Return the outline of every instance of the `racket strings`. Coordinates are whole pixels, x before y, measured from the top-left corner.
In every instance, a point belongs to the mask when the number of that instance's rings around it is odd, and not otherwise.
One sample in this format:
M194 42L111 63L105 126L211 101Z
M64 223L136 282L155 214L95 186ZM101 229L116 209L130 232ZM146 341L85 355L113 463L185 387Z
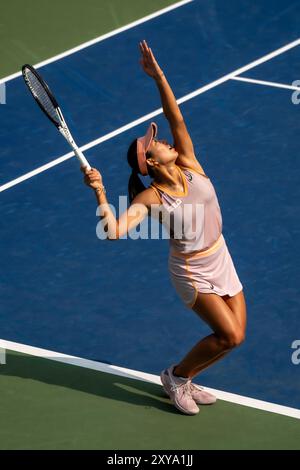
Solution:
M30 69L26 69L26 79L31 91L36 99L40 104L49 116L60 126L60 121L58 116L57 111L45 89L38 79L35 75Z

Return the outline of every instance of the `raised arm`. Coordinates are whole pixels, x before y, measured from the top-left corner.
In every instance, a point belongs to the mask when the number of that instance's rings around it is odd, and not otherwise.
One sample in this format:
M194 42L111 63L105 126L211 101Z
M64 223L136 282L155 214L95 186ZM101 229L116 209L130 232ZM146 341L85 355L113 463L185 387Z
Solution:
M203 172L203 169L196 158L192 141L184 121L183 117L172 90L163 72L157 62L151 49L147 44L146 41L140 43L141 58L140 62L146 74L147 74L154 79L158 88L160 94L163 110L170 126L174 141L174 146L179 154L176 163L180 165L192 167Z

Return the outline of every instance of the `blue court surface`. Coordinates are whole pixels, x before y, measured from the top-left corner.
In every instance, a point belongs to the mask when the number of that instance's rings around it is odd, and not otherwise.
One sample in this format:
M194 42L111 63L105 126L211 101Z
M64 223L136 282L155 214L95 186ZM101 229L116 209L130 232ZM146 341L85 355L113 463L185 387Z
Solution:
M299 202L300 195L299 134L300 106L292 103L293 89L277 87L277 83L289 86L300 77L299 3L291 1L195 1L40 68L42 74L55 92L76 140L81 147L160 108L160 100L154 83L144 75L138 63L138 42L145 38L153 49L171 84L178 99L198 90L198 94L181 105L200 163L215 185L222 211L225 237L244 289L248 311L247 339L242 346L201 375L201 383L210 387L300 409L300 366L292 362L292 342L300 339L299 300L300 263ZM22 77L7 81L7 105L0 106L1 178L1 338L155 374L181 358L210 329L182 304L170 283L167 265L168 240L121 240L113 243L96 239L96 202L93 194L83 183L77 160L72 158L8 187L7 183L69 152L66 142L41 113L26 89ZM102 172L109 202L118 206L118 195L126 195L129 170L126 160L127 147L135 137L142 135L151 119L145 120L89 149L85 153L91 164ZM171 138L166 119L160 114L152 118L159 126L159 138ZM201 91L202 87L240 69L235 76L272 83L265 84L228 78ZM273 52L259 64L242 68Z

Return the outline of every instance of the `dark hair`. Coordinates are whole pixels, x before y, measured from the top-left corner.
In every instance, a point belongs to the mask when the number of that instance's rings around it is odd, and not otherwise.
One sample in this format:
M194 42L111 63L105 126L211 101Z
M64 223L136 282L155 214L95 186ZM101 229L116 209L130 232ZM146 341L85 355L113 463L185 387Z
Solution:
M129 202L131 203L134 198L140 193L146 189L145 185L144 185L139 176L139 169L137 157L137 138L131 144L128 149L127 156L128 165L132 168L132 172L129 179L128 184L128 188ZM153 176L152 170L148 168L148 172L150 176ZM150 159L151 155L150 152L147 152L146 157Z

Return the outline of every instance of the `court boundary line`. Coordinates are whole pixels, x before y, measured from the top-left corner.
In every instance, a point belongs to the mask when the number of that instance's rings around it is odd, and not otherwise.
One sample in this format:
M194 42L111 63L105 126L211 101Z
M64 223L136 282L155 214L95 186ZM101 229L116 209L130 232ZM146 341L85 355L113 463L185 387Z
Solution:
M248 82L252 84L256 84L261 85L273 87L287 89L298 91L300 91L300 87L297 87L292 85L288 85L276 82L272 82L263 80L253 79L249 77L240 77L236 76L238 77L232 77L231 80L234 80L244 82Z
M111 37L121 33L153 19L187 4L191 3L195 0L182 0L162 9L156 11L139 19L118 28L110 31L102 35L88 41L86 41L76 46L61 53L44 60L35 65L35 68L40 68L54 62L62 59L66 57L105 40ZM19 71L2 78L0 78L0 83L6 83L22 75L22 72Z
M299 45L300 43L300 38L287 44L253 61L248 64L237 69L207 84L184 96L178 99L176 103L181 104L207 91L216 87L253 68L274 58ZM160 114L164 111L160 108L139 118L111 132L80 147L81 151L83 152L132 128ZM67 160L74 157L73 150L64 155L55 159L0 186L0 193L14 186Z
M26 345L24 344L0 339L0 356L3 368L6 362L5 355L6 350L18 352L41 358L88 369L133 379L149 382L154 384L161 385L160 378L156 375L121 367L70 355L60 353L53 351ZM245 396L206 387L204 388L215 395L218 399L235 404L244 406L293 418L300 419L300 409L290 407Z

